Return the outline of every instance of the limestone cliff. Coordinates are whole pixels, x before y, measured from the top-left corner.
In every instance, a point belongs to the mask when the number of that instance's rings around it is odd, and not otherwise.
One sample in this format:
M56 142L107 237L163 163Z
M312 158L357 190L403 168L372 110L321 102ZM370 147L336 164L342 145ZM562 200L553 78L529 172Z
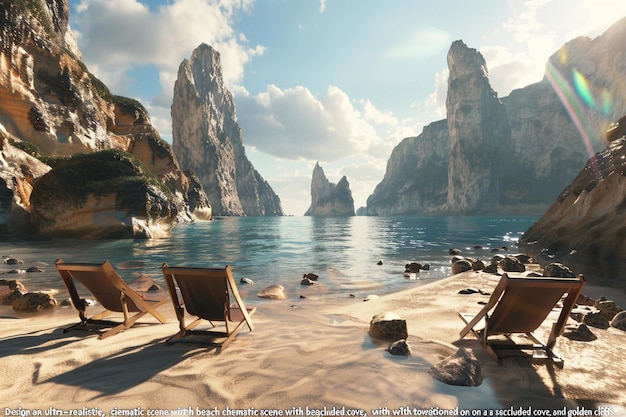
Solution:
M595 284L606 285L626 289L626 209L626 136L609 143L608 147L591 158L583 169L573 181L561 194L545 214L520 239L520 248L537 258L540 263L561 262L571 267L578 273L583 273L587 280Z
M327 178L318 162L315 166L313 171L311 185L311 205L304 215L307 216L355 216L354 203L347 178L344 175L337 184L331 183Z
M274 216L283 215L280 200L268 184L254 168L246 156L240 128L236 119L234 99L223 83L221 66L219 53L205 43L192 52L191 60L185 60L181 63L174 89L174 98L171 111L173 127L173 149L182 166L195 172L204 188L211 203L214 215L241 216Z
M622 40L626 37L626 19L622 19L596 39L578 38L568 43L553 54L546 66L546 76L538 83L514 91L499 104L491 88L487 88L486 65L480 56L455 41L449 52L450 77L445 125L437 122L427 126L419 136L405 139L391 154L385 176L368 200L366 213L371 215L404 214L470 213L474 212L523 214L543 212L583 167L590 154L605 148L604 133L613 120L617 120L626 108L626 85L617 74L626 72L626 57ZM448 184L425 192L423 181L444 176ZM425 171L428 161L438 161L442 156L448 159L448 170L443 172L439 163ZM425 151L417 162L416 157L423 146ZM430 148L423 145L428 142L438 144ZM507 135L507 125L510 132L510 140Z
M117 150L110 150L83 154L77 154L66 160L62 161L53 169L38 179L30 197L32 210L32 216L40 234L51 237L91 239L114 238L155 238L168 236L178 216L178 210L171 197L171 191L164 185L142 164L130 154Z
M448 187L446 211L453 213L475 213L495 207L499 202L499 180L502 170L504 150L508 148L511 134L505 109L489 83L486 62L479 52L466 46L462 41L454 41L448 53L449 78L446 104L448 128L450 139L450 155L448 163Z
M189 180L180 169L171 149L162 139L152 124L144 107L135 100L113 95L104 84L86 69L69 27L69 6L67 0L36 0L25 2L0 0L0 127L32 154L43 160L51 156L66 156L81 152L91 152L108 149L118 149L135 154L156 177L170 189L169 197L177 207L178 221L206 218L211 206L201 206L195 214L189 210Z
M365 215L389 215L419 213L438 213L447 202L448 172L450 145L447 122L443 120L432 123L424 128L422 134L417 137L406 138L394 148L387 164L386 172L384 177L367 200Z

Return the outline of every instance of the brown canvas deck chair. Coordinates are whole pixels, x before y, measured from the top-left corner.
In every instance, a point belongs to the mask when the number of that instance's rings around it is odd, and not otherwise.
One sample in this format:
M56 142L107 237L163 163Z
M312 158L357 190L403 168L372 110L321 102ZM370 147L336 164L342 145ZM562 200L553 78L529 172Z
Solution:
M251 318L252 314L256 311L256 307L246 308L238 292L229 266L221 268L170 267L165 263L162 267L163 272L179 323L180 331L167 341L172 342L179 340L194 341L185 337L194 334L206 336L211 336L206 343L206 337L200 343L219 346L221 350L225 349L234 338L245 323L252 332L254 327ZM192 330L204 320L208 321L212 327L207 330ZM198 317L187 325L185 321L185 309L188 315ZM224 331L217 331L215 322L223 322ZM234 301L231 305L231 294Z
M563 366L563 360L552 351L557 339L562 333L569 315L576 302L584 284L584 279L581 275L577 278L527 277L513 277L504 273L487 303L477 315L458 313L466 324L460 333L461 339L472 331L492 358L497 361L502 360L504 350L521 352L531 350L535 359L549 359L559 366ZM566 295L558 319L553 325L546 344L541 342L533 333L545 320L549 314L564 295ZM516 344L511 338L511 334L525 334L534 344ZM484 322L484 328L478 330L474 329L480 322ZM492 340L499 335L507 336L505 340Z
M78 310L80 322L65 329L64 332L76 329L90 331L98 333L100 339L114 335L130 327L140 318L149 313L162 323L166 323L166 318L155 309L167 302L166 298L159 300L149 300L127 285L116 272L108 260L101 264L85 263L66 263L59 259L55 263L57 270L69 292L74 307ZM105 310L89 319L86 315L86 301L81 298L75 285L74 280L78 282L93 295ZM123 314L124 318L122 322L103 319L115 312ZM103 327L109 329L103 331Z

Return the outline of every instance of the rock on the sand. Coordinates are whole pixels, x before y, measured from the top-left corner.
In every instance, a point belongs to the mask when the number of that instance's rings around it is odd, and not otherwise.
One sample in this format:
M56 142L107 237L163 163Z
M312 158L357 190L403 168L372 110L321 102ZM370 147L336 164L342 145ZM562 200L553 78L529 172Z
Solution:
M428 373L434 378L449 385L462 386L479 386L483 379L481 366L477 359L472 352L464 348L459 348L456 353L446 358L432 367Z
M56 307L58 303L54 297L46 293L40 292L33 292L31 293L27 293L13 301L12 306L13 310L23 312L36 312L49 309Z
M284 291L284 287L281 285L271 285L258 292L257 296L261 298L272 299L285 299L286 297Z
M618 313L613 319L610 324L613 327L623 331L626 331L626 311L621 311L623 312Z
M370 323L369 332L370 336L376 338L392 342L397 340L406 339L408 336L406 321L397 314L392 312L384 312L373 317Z
M587 342L596 340L597 336L590 330L586 324L582 323L578 323L572 326L568 326L563 334L563 336L571 340L578 341L587 341Z
M390 344L387 350L391 355L403 356L407 356L411 354L411 349L406 339L402 339L394 342Z

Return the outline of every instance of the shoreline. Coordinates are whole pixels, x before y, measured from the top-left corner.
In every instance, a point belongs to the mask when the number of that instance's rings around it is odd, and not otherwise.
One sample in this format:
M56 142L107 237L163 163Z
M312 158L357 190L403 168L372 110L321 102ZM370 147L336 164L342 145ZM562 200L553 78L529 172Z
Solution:
M51 407L66 410L80 410L82 406L97 407L108 416L115 406L119 410L174 410L178 408L226 409L286 410L299 407L319 410L344 407L371 415L374 410L408 407L425 410L436 407L440 410L505 410L511 407L529 407L553 410L610 407L618 415L626 410L626 395L623 391L626 369L621 348L626 342L626 332L611 328L606 330L592 329L599 339L593 342L575 342L560 336L555 349L566 361L563 369L519 359L507 359L500 365L491 360L472 336L458 340L462 322L457 316L458 311L477 312L486 296L457 294L460 289L471 287L491 290L500 277L480 272L467 272L364 302L357 297L326 302L322 297L297 300L261 300L250 291L244 298L245 304L257 306L254 332L242 330L229 347L217 355L213 349L190 344L165 345L164 341L176 331L178 325L170 303L160 309L169 319L163 326L151 318L104 341L81 332L62 333L62 327L78 321L74 308L57 309L53 313L21 318L0 317L0 402L9 410L42 410ZM428 373L430 368L461 347L471 350L481 363L484 380L479 387L450 386L433 379ZM372 339L367 332L372 315L392 310L406 320L413 355L407 357L390 355L386 350L388 343Z

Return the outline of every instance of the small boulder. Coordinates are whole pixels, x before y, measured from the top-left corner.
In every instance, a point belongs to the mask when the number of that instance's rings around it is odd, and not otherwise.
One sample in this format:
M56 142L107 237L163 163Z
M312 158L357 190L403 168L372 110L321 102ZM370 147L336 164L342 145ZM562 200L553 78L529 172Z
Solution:
M421 264L414 262L412 262L405 265L405 272L412 273L419 273L422 266Z
M259 298L272 299L285 299L286 297L284 291L284 287L281 285L270 285L259 292L257 295Z
M594 305L596 301L592 298L586 295L581 293L578 298L576 302L578 305L593 306L595 306Z
M586 324L582 323L577 324L572 326L568 326L563 334L563 336L571 340L578 341L593 341L597 339L597 336L590 330Z
M316 283L317 282L306 277L302 279L300 283L301 285L306 286L315 285Z
M428 373L434 378L449 385L460 386L479 386L483 379L481 366L477 359L472 352L464 348L459 348L456 353L446 358L432 367Z
M599 312L591 312L587 314L583 317L583 322L589 326L601 329L606 329L610 327L609 320Z
M479 259L475 259L477 260L472 261L472 270L475 271L483 270L485 267L485 265L483 261Z
M16 258L12 257L9 257L4 260L5 264L10 265L16 265L25 263L23 261L23 260Z
M364 302L374 300L379 298L379 296L374 294L369 294L371 295L367 295L363 300Z
M502 270L506 272L523 272L526 270L525 265L516 258L512 256L507 256L500 260L499 265Z
M19 298L15 299L12 304L13 310L21 312L36 312L49 309L56 307L58 303L54 297L46 293L40 292L33 293L28 293Z
M594 307L599 310L600 314L605 317L609 322L619 313L623 311L623 309L617 305L614 301L607 300L599 301L594 302Z
M516 255L511 255L514 257L524 264L530 264L531 262L531 258L529 255L523 254L514 254Z
M254 282L250 278L244 277L240 279L240 283L248 285L254 285Z
M450 248L448 252L451 255L458 255L462 253L461 250L460 250L456 248Z
M405 338L394 342L390 344L387 350L391 355L406 356L411 355L411 349Z
M496 263L490 263L490 264L486 266L483 268L483 272L488 273L495 274L498 272Z
M430 264L426 263L427 264L423 264L421 267L422 270L430 270Z
M373 317L370 323L369 333L371 337L393 342L398 340L405 339L408 337L407 325L405 320L395 313L391 312L384 312Z
M612 320L610 324L613 327L620 330L625 331L626 331L626 311L621 311L623 312L618 313Z
M464 259L456 261L452 265L452 271L451 269L452 275L453 275L472 270L472 266L471 262L465 259Z
M576 275L571 271L571 269L564 265L560 263L551 263L544 268L544 276L549 277L572 278Z
M308 279L312 281L317 281L319 277L319 276L313 273L307 273L303 275L303 279Z

